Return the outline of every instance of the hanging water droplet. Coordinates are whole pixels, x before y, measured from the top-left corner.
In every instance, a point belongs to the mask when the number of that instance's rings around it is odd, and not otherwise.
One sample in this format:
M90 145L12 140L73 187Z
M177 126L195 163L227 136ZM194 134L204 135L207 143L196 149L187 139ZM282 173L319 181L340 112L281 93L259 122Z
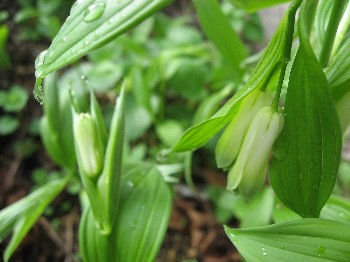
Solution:
M39 102L40 105L42 105L44 101L43 91L42 86L42 78L37 78L36 81L33 92L34 97L37 102Z
M38 56L35 61L35 68L37 69L39 67L44 64L45 58L48 52L48 50L45 50L41 52Z
M265 249L266 248L262 248L262 252L263 256L267 256L268 254Z
M95 20L101 17L105 9L105 3L98 3L90 5L85 11L84 14L84 21L86 22L90 22Z

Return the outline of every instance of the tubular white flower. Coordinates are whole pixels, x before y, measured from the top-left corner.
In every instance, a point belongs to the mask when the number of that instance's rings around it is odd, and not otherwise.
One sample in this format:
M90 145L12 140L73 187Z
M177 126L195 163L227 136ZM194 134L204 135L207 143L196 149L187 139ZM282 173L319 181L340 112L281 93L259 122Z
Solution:
M237 158L236 162L229 172L227 190L234 190L238 189L243 196L250 197L260 189L263 185L265 180L268 162L272 149L273 144L283 129L284 123L284 118L282 113L278 112L273 112L271 107L267 106L262 108L256 115L250 125Z
M99 133L93 119L89 113L74 114L74 130L75 146L78 159L79 167L83 174L93 177L97 175L101 172L103 166L104 156L104 147Z
M237 113L235 115L232 120L229 124L224 131L217 144L215 151L217 166L225 169L231 166L237 156L242 144L242 142L252 120L259 110L263 107L272 103L272 96L268 93L263 92L259 90L256 90L243 99Z

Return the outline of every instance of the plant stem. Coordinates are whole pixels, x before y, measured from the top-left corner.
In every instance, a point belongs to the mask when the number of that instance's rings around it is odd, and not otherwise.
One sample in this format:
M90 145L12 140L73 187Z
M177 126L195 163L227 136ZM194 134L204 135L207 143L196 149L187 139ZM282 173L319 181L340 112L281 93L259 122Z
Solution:
M325 39L322 46L319 61L322 67L324 68L327 66L331 53L332 49L339 23L341 19L343 11L345 4L346 0L334 0L334 2L330 17L325 34Z
M278 83L276 92L272 106L273 110L277 112L278 110L278 106L280 95L282 88L284 78L287 65L290 60L292 44L293 42L294 29L295 19L295 15L302 1L303 0L296 0L289 6L288 13L287 27L285 43L283 50L282 56L280 61L281 65L280 67L281 69Z

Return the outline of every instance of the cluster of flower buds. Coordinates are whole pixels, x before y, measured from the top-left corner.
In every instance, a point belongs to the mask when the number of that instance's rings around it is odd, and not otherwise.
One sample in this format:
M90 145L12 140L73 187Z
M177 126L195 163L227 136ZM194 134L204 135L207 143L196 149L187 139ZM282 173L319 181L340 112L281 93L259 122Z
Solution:
M272 95L268 93L257 90L248 95L241 103L237 112L230 124L225 129L216 147L216 159L218 167L229 170L227 189L232 191L237 190L244 196L249 198L257 192L263 185L265 180L268 163L273 144L283 129L284 123L284 118L282 112L274 112L271 106L272 100Z

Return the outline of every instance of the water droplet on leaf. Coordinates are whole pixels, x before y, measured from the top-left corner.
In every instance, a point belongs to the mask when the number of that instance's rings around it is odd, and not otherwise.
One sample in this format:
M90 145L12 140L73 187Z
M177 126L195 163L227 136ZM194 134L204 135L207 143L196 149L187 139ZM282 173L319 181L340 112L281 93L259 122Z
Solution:
M48 52L48 50L45 50L41 52L38 56L35 61L35 67L36 69L42 65L44 64L45 59Z
M101 17L105 9L105 3L98 3L90 5L85 11L84 16L84 21L86 22L90 22L95 20Z
M39 102L40 105L42 105L44 101L43 91L42 86L42 78L37 78L36 81L33 92L34 97L37 102Z
M262 248L262 252L263 256L267 256L268 254L265 249L266 248Z

